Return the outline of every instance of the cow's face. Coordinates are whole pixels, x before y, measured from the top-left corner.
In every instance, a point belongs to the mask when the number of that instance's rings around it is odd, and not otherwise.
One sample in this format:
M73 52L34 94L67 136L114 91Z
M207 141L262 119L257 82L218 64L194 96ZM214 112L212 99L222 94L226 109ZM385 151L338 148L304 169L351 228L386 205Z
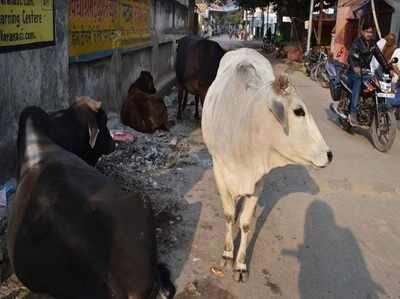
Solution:
M308 165L312 165L318 167L325 167L332 161L333 155L322 136L312 116L309 112L305 105L296 92L293 86L290 86L286 78L281 77L275 82L273 90L276 95L270 106L271 110L283 129L277 138L274 143L275 149L284 157L293 162Z
M94 152L99 155L109 154L115 150L115 143L112 138L109 130L107 126L107 115L101 107L101 102L92 99L88 97L77 97L76 101L73 106L75 110L82 125L87 126L88 130L88 138L87 142Z

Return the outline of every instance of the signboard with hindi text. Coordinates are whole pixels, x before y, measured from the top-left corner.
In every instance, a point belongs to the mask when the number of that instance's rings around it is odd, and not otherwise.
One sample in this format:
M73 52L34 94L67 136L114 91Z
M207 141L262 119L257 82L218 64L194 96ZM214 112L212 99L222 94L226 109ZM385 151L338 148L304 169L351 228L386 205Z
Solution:
M0 0L0 52L11 51L44 46L55 45L54 8L53 0Z
M74 62L87 61L107 56L112 54L112 50L118 48L133 48L150 40L150 0L69 0L69 50L70 62Z

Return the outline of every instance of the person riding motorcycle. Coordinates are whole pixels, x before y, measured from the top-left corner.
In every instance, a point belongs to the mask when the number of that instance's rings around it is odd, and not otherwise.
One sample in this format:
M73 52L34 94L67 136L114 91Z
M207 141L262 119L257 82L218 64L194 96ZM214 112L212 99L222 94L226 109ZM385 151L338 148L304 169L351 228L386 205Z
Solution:
M389 65L381 51L374 41L375 33L374 26L369 22L365 22L362 27L361 35L355 39L350 49L348 58L349 68L349 83L352 89L352 93L350 109L350 124L353 126L359 126L357 115L358 109L358 104L361 92L362 84L363 81L371 77L370 64L374 56L378 65L388 74L391 70L393 68Z
M360 96L363 78L365 79L369 75L369 71L370 65L373 55L372 49L375 45L374 38L374 34L375 32L372 23L367 22L362 25L361 35L354 40L352 44L349 52L348 61L350 67L349 70L349 83L352 88L352 92L350 114L350 124L353 126L359 126L357 115L357 110L359 98Z

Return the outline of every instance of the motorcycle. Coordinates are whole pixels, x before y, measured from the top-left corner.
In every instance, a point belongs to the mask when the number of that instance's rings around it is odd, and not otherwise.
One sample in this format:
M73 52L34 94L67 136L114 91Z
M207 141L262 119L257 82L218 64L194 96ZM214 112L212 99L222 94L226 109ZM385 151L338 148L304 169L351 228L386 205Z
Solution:
M396 96L396 91L391 84L390 65L385 60L382 73L370 74L363 77L362 90L360 95L357 118L361 127L369 129L372 142L376 149L382 152L389 151L396 137L397 123L395 115L395 110L391 105ZM350 120L350 107L352 90L348 83L347 67L339 62L331 60L327 62L326 68L329 78L329 86L332 99L334 102L330 104L330 109L334 112L338 119L339 123L344 130L349 132L353 129ZM397 61L393 61L390 63L397 63Z
M305 55L304 60L304 64L307 76L311 76L312 70L315 64L317 64L319 60L319 54L312 51L311 51Z

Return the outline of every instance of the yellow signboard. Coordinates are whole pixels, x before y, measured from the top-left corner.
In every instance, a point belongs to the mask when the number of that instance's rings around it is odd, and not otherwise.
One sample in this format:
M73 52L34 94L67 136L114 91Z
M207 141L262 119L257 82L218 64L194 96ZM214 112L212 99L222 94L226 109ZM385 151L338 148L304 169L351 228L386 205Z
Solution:
M69 47L69 54L72 61L77 60L89 60L108 55L112 49L119 48L128 48L133 47L148 40L150 36L149 22L150 4L150 0L69 0L69 36L70 40Z
M149 0L120 0L120 20L121 40L122 38L121 45L122 47L127 48L132 47L147 40L149 40L150 36L149 23L150 15Z
M23 47L42 46L52 44L54 44L54 13L53 0L0 0L0 51L5 51L17 49Z

